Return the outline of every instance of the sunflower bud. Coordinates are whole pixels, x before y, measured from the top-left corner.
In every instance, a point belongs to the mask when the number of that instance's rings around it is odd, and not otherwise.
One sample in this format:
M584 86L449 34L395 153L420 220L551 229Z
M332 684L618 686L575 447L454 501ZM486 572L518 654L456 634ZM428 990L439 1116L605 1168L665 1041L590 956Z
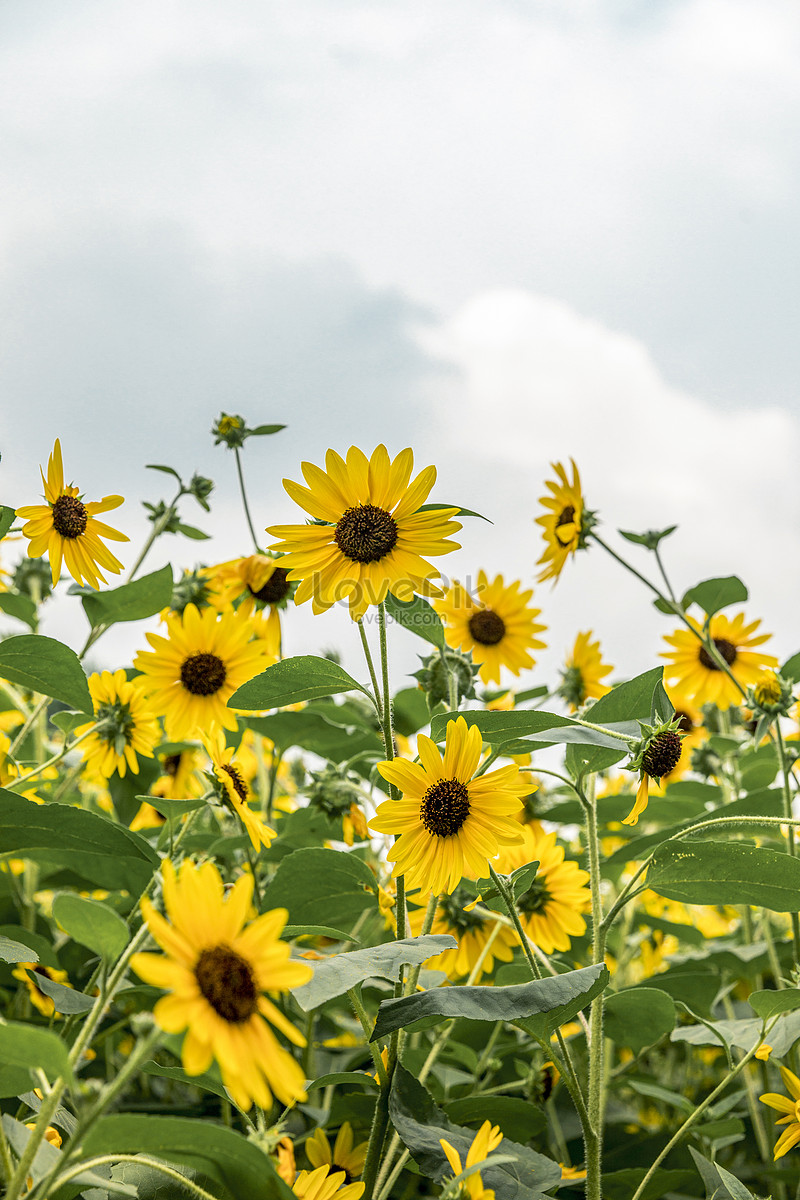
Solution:
M213 426L211 431L217 445L223 443L230 448L238 448L243 445L247 434L247 428L244 418L238 415L222 412Z
M466 655L449 648L443 654L436 652L426 659L422 659L422 668L413 675L425 693L431 712L440 701L449 705L450 699L450 678L454 678L456 694L456 708L463 699L475 698L475 679L480 668L478 664L473 663L471 655Z
M757 682L748 688L747 697L747 702L756 714L773 717L779 715L787 715L794 701L792 693L792 682L785 679L774 671L770 670L765 672Z
M203 569L197 568L192 571L186 571L180 579L174 584L169 607L171 611L182 615L187 605L193 603L198 609L208 607L209 601L210 589L208 576Z
M43 600L49 597L52 593L51 571L48 562L43 558L33 558L25 557L17 565L12 576L13 587L22 594L32 599L36 596ZM38 589L34 582L38 580Z

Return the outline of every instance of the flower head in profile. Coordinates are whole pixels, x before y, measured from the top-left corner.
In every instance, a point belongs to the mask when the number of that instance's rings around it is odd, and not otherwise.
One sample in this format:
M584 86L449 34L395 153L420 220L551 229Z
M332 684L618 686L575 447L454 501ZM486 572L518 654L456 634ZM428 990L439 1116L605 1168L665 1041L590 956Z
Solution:
M307 1141L305 1146L307 1155L312 1167L317 1168L326 1166L332 1171L343 1171L345 1175L345 1182L350 1183L363 1172L368 1146L366 1140L355 1146L352 1127L349 1121L345 1121L339 1130L332 1148L324 1129L318 1127Z
M456 1177L464 1171L485 1161L489 1156L502 1143L503 1135L498 1126L493 1126L489 1120L485 1120L478 1131L467 1153L466 1161L462 1167L460 1156L454 1147L445 1139L440 1139L440 1144ZM479 1172L475 1171L461 1184L460 1195L471 1200L494 1200L495 1194L493 1190L485 1188Z
M565 848L558 844L556 832L546 833L538 824L522 826L523 839L518 845L505 848L494 865L499 872L506 874L530 862L539 861L536 875L528 889L516 899L522 924L531 940L546 953L569 950L572 937L580 937L585 933L586 923L582 915L591 905L588 873L571 860L566 860Z
M84 502L76 485L65 485L60 439L56 439L48 464L47 478L42 471L45 504L22 507L16 513L26 521L21 532L29 539L28 556L36 559L48 552L53 586L58 581L63 560L70 574L79 585L85 583L95 589L107 582L100 568L114 574L121 572L123 566L100 539L127 542L127 536L97 520L97 514L119 507L123 502L123 497L114 495L105 497L102 501Z
M274 642L278 652L281 638L280 614L294 594L295 586L288 580L288 570L278 558L259 553L225 562L205 570L210 590L210 603L222 610L232 606L245 615L264 614L266 636Z
M649 796L649 781L654 778L659 781L673 772L680 762L682 746L681 724L682 718L675 714L668 720L651 726L641 722L642 739L631 746L631 760L626 765L629 770L640 769L640 781L634 805L628 816L623 819L622 824L634 826L647 807Z
M578 468L571 459L572 477L571 482L562 463L551 464L557 479L546 482L545 486L551 494L539 498L546 511L536 521L542 528L545 548L538 562L542 569L538 576L539 583L551 578L557 581L567 561L577 550L585 548L587 535L595 523L594 513L585 508Z
M297 604L312 600L315 613L329 609L338 599L349 598L350 616L357 621L369 606L381 603L390 591L400 600L409 601L417 591L430 596L442 594L430 581L439 571L422 556L443 554L460 547L449 538L462 527L452 519L460 511L456 508L422 508L436 479L436 468L428 466L412 480L413 452L406 448L392 461L385 446L380 444L369 458L359 449L351 446L345 459L330 449L326 456L326 471L306 461L301 465L307 486L284 479L285 490L313 519L310 524L272 526L266 531L280 540L271 547L285 556L280 567L289 570L288 580L301 581L294 598Z
M564 668L561 672L561 684L558 690L574 712L590 699L598 699L607 694L611 689L604 681L614 668L611 664L603 662L599 640L592 641L592 631L578 633L571 652L568 654Z
M399 759L378 763L379 774L402 792L402 799L383 802L369 825L374 831L397 836L387 858L394 863L393 875L405 874L407 889L420 888L424 894L454 891L464 876L480 877L487 874L487 861L495 857L502 846L522 841L521 825L513 817L522 806L519 797L532 791L531 783L514 764L477 776L483 745L478 727L469 727L462 716L447 723L444 758L430 737L417 735L418 764Z
M664 638L670 649L660 656L668 661L664 671L665 680L677 688L698 707L711 702L724 711L743 702L742 693L721 665L709 652L699 638L701 628L697 622L688 618L696 634L688 629L679 629ZM772 636L757 633L761 620L747 623L743 612L731 618L718 613L711 617L708 630L716 651L742 689L760 681L766 669L776 667L778 659L759 648Z
M789 1093L789 1097L774 1093L767 1093L760 1096L760 1101L783 1114L775 1124L788 1126L782 1132L776 1143L774 1150L774 1162L779 1159L800 1142L800 1079L788 1068L780 1066L780 1072L784 1085Z
M90 675L88 682L94 706L96 727L81 744L80 749L90 775L108 779L116 772L123 778L128 768L134 775L139 773L138 755L152 757L154 749L162 739L157 715L148 702L137 679L129 681L124 670L120 669L114 672L105 671ZM75 729L76 736L80 736L91 729L92 721Z
M250 806L251 792L242 769L236 764L234 750L226 746L225 735L216 726L202 741L211 761L214 775L220 794L243 825L256 852L263 846L268 849L276 835L274 830L268 827L261 818Z
M477 576L474 597L456 580L446 594L435 606L445 622L445 636L449 645L464 652L470 651L475 663L480 664L480 678L485 683L499 683L501 668L505 667L516 676L536 663L530 651L544 649L546 644L537 636L546 630L546 626L536 621L542 610L531 606L532 590L523 591L521 582L517 581L506 584L501 574L490 581L482 569Z
M308 965L290 961L290 946L279 939L288 916L286 909L275 909L250 920L253 886L253 875L242 875L226 894L217 866L209 862L198 866L186 859L177 872L168 859L163 864L163 892L168 921L144 898L141 909L152 936L166 954L137 953L130 964L145 982L170 991L156 1003L153 1016L161 1028L171 1033L187 1032L182 1045L182 1064L189 1075L203 1074L216 1059L224 1082L236 1104L246 1112L254 1103L268 1110L274 1094L284 1106L305 1098L303 1069L272 1033L271 1025L298 1047L306 1041L270 997L308 982L313 972Z
M230 730L236 729L236 717L226 703L236 689L275 661L264 641L255 637L250 619L233 611L219 614L211 607L200 611L190 603L181 617L171 616L166 621L168 636L146 633L152 651L138 651L133 665L142 672L142 684L151 703L164 717L167 738L177 741L193 738L216 723Z

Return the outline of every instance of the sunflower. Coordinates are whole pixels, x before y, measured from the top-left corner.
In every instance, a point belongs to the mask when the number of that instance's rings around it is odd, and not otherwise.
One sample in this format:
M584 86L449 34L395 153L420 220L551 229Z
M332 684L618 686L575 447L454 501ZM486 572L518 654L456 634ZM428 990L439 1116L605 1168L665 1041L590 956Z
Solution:
M268 613L266 625L273 641L279 646L281 634L279 611L285 608L295 589L288 577L288 570L280 563L279 559L262 554L254 554L247 557L239 558L222 563L205 571L209 581L211 604L221 609L234 606L246 616L261 611Z
M688 618L697 635L687 629L679 629L664 638L672 649L660 656L669 661L664 670L665 679L698 707L711 702L723 711L743 701L742 693L711 656L699 639L701 628L697 622ZM770 634L756 634L760 620L746 624L744 612L731 619L719 613L710 619L709 633L718 652L742 688L757 682L767 667L777 667L778 659L756 648L770 639Z
M597 699L607 694L611 688L602 681L614 668L609 664L603 663L599 640L592 641L592 631L577 633L572 651L567 657L561 676L562 681L558 692L569 704L572 711L577 711L588 699Z
M225 737L221 730L215 728L208 736L203 738L203 744L212 762L213 770L221 792L229 805L244 827L256 852L263 846L267 849L276 835L274 830L268 827L250 806L251 792L240 768L234 760L234 751L226 746Z
M290 961L290 946L279 940L288 915L286 909L274 909L250 921L253 875L242 875L226 894L217 866L208 861L199 866L185 859L178 873L168 859L163 864L163 894L169 922L145 898L140 905L151 935L167 954L137 953L130 964L146 983L171 990L156 1003L153 1016L161 1028L174 1034L187 1030L182 1047L183 1067L190 1076L205 1073L215 1058L235 1103L246 1112L253 1102L265 1109L272 1107L272 1092L284 1106L305 1098L303 1069L278 1042L267 1021L298 1047L306 1041L268 996L306 984L313 973L308 965Z
M473 898L459 887L452 894L440 896L431 930L431 934L450 934L458 941L458 947L443 952L427 961L427 965L430 969L443 971L451 980L470 976L477 963L482 960L482 965L473 982L478 982L483 973L492 973L496 961L511 962L517 943L514 929L465 908ZM420 908L408 912L410 929L413 936L419 936L424 922L424 909ZM484 948L492 937L489 949L484 956Z
M461 547L448 538L462 527L452 519L460 510L456 508L421 509L436 479L436 468L427 466L412 482L413 452L406 448L392 461L385 446L379 445L369 460L361 450L351 446L345 459L330 449L326 456L326 471L305 461L301 466L308 488L284 479L285 491L313 517L312 524L273 526L266 531L281 540L270 548L286 554L282 564L290 581L301 580L295 596L296 604L312 599L314 612L323 612L341 599L349 596L350 614L355 621L362 618L368 606L381 603L390 590L399 600L409 601L417 591L430 596L442 594L429 581L439 573L422 555L439 555Z
M345 1182L349 1183L363 1172L368 1146L366 1141L354 1146L353 1132L349 1121L345 1121L339 1130L332 1150L329 1141L323 1129L318 1127L306 1142L306 1153L313 1168L326 1166L331 1170L340 1170L345 1172Z
M536 523L542 526L545 549L537 564L543 566L537 581L542 582L548 579L558 579L568 558L579 549L585 548L585 538L594 523L594 514L585 509L579 473L574 460L570 460L572 467L572 483L568 478L566 471L561 463L550 464L558 479L544 484L553 495L541 497L539 502L548 510L540 517L536 518Z
M125 542L129 540L126 536L96 519L96 514L116 508L124 502L121 496L107 496L102 501L86 503L80 499L78 488L72 484L65 486L60 442L57 438L48 463L47 479L42 475L46 504L23 507L17 510L17 516L27 519L22 531L29 540L28 557L38 558L48 551L53 587L59 579L63 559L69 572L79 585L85 583L98 590L100 581L107 582L99 568L103 568L113 574L121 573L122 565L102 542L101 538Z
M570 938L584 935L586 923L581 913L590 907L591 895L587 885L589 874L572 861L565 861L565 849L557 843L555 832L545 833L540 827L524 826L522 844L502 851L495 865L499 872L508 873L525 864L538 860L539 866L533 883L516 901L523 924L531 940L546 953L570 950Z
M149 789L151 795L167 799L188 799L198 797L204 794L205 788L200 775L201 755L199 750L191 748L159 753L158 758L163 768L162 773Z
M53 999L42 990L30 975L42 977L68 988L72 988L66 971L46 966L40 962L34 963L22 963L16 964L12 972L12 976L25 983L31 1003L46 1018L60 1018L62 1014L57 1011Z
M361 1200L365 1186L363 1182L347 1183L345 1171L330 1173L329 1166L323 1165L310 1172L305 1170L299 1172L292 1189L295 1195L302 1200L331 1200L332 1196L339 1200Z
M691 759L692 751L706 740L708 735L704 725L702 712L690 700L675 689L667 688L667 695L675 711L675 717L680 721L679 730L681 736L681 751L678 763L662 780L662 785L668 785L682 778L691 768Z
M234 712L225 705L236 689L268 666L274 660L261 639L251 640L253 632L251 620L234 612L219 614L211 608L199 611L194 605L187 605L182 617L167 617L168 638L152 633L145 634L153 650L137 652L133 665L142 672L145 690L153 706L163 713L167 737L177 740L190 739L216 723L227 729L236 729Z
M123 778L128 768L134 774L139 774L138 754L152 758L154 748L161 740L161 732L157 716L146 699L138 680L129 681L124 670L120 669L112 673L108 670L90 675L88 682L94 706L96 727L81 745L81 752L90 775L108 780L116 771ZM93 722L77 727L75 734L79 736L91 729Z
M387 857L394 863L393 876L405 874L407 889L420 888L425 893L453 892L464 875L482 876L487 874L487 861L495 857L500 847L521 841L521 825L512 817L521 807L519 797L531 791L531 784L513 764L473 778L481 758L482 742L479 729L460 717L447 723L444 760L432 739L421 734L416 738L420 764L398 759L378 763L379 774L403 793L403 800L382 802L369 826L375 831L398 836Z
M478 572L474 599L459 581L454 581L447 593L435 606L445 623L445 637L449 645L464 652L472 651L473 662L480 664L480 678L485 683L499 683L501 667L505 667L518 676L523 669L533 667L535 662L530 649L544 649L546 644L535 636L547 627L535 621L542 611L530 605L533 590L521 591L522 584L518 581L506 585L502 575L498 575L490 582L482 569Z
M498 1126L493 1126L489 1120L485 1120L478 1131L467 1153L466 1161L463 1167L458 1152L445 1138L438 1140L456 1177L468 1168L485 1161L503 1140L503 1134ZM493 1190L484 1188L482 1180L479 1172L473 1172L465 1181L465 1191L470 1200L494 1200L495 1194Z
M774 1162L783 1156L800 1141L800 1079L788 1068L780 1066L780 1071L783 1082L790 1094L791 1099L775 1093L768 1093L758 1097L762 1102L783 1114L776 1124L788 1126L777 1140L774 1150Z

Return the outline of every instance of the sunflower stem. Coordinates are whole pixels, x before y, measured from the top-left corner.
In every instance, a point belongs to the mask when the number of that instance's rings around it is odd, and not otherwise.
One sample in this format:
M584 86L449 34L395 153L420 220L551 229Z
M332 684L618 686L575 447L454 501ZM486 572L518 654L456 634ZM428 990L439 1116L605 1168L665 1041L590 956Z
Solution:
M419 937L426 937L430 933L440 899L439 895L431 893L425 913ZM405 982L404 995L411 995L416 989L421 967L421 963L412 968Z
M377 711L379 720L383 723L383 709L378 681L372 656L363 622L363 618L360 618L357 622L362 645L369 671L373 689L373 702Z
M790 783L790 769L787 763L784 741L779 721L776 719L774 727L782 778L782 791L785 816L791 821L793 816ZM797 912L791 912L795 964L800 963L800 918ZM786 833L786 841L788 854L794 858L797 854L796 840L793 828L790 825Z
M256 554L261 553L261 548L256 535L248 503L241 461L240 450L238 446L234 446L234 451L239 484L244 511Z
M6 785L6 790L13 791L35 776L40 774L48 768L56 764L78 745L91 735L98 728L95 721L83 734L68 745L64 744L55 755Z
M370 1042L373 1026L356 986L348 990L347 994L353 1008L362 1026L373 1061L380 1086L386 1086L388 1082L386 1071L379 1049L375 1043Z
M605 1040L603 1036L604 996L602 992L592 1000L590 1016L588 1116L592 1135L586 1142L586 1200L601 1200L602 1148L605 1064ZM595 776L590 774L586 791L576 785L575 789L586 816L586 830L592 906L592 928L593 962L600 965L604 960L604 944L602 899L600 889L600 855L594 789Z

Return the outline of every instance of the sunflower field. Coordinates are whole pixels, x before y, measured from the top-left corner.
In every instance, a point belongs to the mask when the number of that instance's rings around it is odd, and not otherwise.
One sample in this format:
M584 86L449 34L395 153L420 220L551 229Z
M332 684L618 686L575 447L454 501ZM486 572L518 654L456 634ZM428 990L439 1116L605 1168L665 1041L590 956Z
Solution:
M800 1192L800 873L795 815L800 653L780 664L737 576L701 580L680 595L668 576L662 550L676 528L603 534L574 464L555 463L532 521L530 583L479 570L471 583L443 577L447 552L467 546L474 512L437 501L435 466L415 467L412 450L329 451L323 464L303 462L283 485L297 508L296 523L260 529L253 523L241 466L248 441L282 429L221 413L212 435L235 460L251 547L225 562L148 569L150 549L166 534L187 560L205 535L188 522L193 508L210 509L212 482L158 465L173 498L146 505L151 533L138 551L106 517L124 501L71 481L58 439L31 492L0 509L0 1105L0 1168L7 1200L274 1200L407 1200L419 1196L489 1200L714 1198L795 1200ZM541 680L535 664L548 632L532 584L569 588L576 560L590 574L592 556L610 555L664 617L663 652L631 678L619 678L593 630L579 630L557 678ZM348 608L362 667L345 672L338 657L282 653L296 604L321 616L335 604ZM86 617L84 644L69 646L39 631L54 592ZM105 633L121 622L143 622L138 652L97 672ZM394 640L410 639L423 661L414 678L392 678Z

